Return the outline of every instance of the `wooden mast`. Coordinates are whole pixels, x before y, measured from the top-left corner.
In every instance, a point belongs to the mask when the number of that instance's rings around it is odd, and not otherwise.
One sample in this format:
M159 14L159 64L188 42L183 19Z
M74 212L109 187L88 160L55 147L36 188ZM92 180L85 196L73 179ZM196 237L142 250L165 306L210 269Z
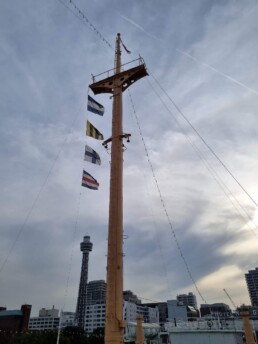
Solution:
M124 334L125 322L123 319L123 138L129 138L130 134L123 134L123 117L122 94L130 85L144 76L148 75L142 59L138 59L139 65L125 71L121 71L121 55L120 44L121 42L120 35L118 32L116 40L115 63L115 70L113 75L97 82L93 76L93 83L89 86L95 94L104 93L113 93L112 136L102 144L105 146L111 142L112 143L111 152L110 194L109 213L108 242L107 265L107 280L106 303L105 340L105 344L123 344L124 340Z
M106 310L105 337L105 344L119 344L123 343L124 324L123 321L123 249L122 245L123 241L123 187L122 183L123 169L123 156L122 137L123 133L122 124L122 91L121 84L118 79L114 79L113 104L112 133L111 167L110 184L109 224L108 235L107 275ZM116 55L115 74L121 73L121 62L120 35L118 33L116 41Z

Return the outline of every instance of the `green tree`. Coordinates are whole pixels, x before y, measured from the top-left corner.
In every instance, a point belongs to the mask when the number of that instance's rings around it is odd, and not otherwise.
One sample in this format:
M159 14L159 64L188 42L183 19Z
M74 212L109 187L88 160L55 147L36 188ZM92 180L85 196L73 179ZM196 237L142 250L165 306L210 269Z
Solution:
M57 331L55 330L51 330L46 331L39 331L23 333L18 335L12 340L12 344L56 344L57 338ZM65 338L60 338L60 344L71 344L68 338L63 337Z
M88 340L88 344L104 344L104 328L103 328L100 327L96 329L89 335Z
M72 344L87 344L87 337L85 332L82 328L74 326L68 326L63 330L62 330L60 338L65 338L69 339L69 343Z

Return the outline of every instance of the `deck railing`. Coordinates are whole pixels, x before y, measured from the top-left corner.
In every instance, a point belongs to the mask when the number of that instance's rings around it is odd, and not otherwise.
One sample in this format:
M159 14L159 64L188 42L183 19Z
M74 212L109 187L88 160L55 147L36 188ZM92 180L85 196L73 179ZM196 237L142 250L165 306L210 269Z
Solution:
M125 71L125 70L129 69L128 67L132 68L143 64L145 65L145 63L142 57L140 57L136 59L121 65L121 72ZM93 83L97 82L100 80L113 76L115 73L115 68L113 68L106 71L96 75L92 75L92 77Z

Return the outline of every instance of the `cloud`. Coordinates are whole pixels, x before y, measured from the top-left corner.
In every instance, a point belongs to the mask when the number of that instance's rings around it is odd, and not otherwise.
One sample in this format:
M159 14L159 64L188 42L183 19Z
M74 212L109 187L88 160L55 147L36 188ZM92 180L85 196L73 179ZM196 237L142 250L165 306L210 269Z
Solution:
M258 95L258 92L255 90L251 88L239 81L233 78L225 73L222 72L212 66L208 64L203 62L189 54L179 49L177 49L175 50L182 54L188 57L194 61L201 64L202 65L209 68L213 71L224 77L230 81L235 83L249 91L250 91Z
M122 18L137 28L143 32L151 38L154 38L156 40L161 40L150 33L146 31L143 27L132 20L122 15L121 16Z
M227 289L226 286L230 285L230 291L228 290L233 299L235 304L239 306L239 305L243 304L242 300L244 300L244 295L239 294L239 289L244 287L243 279L242 281L241 277L244 272L237 267L238 266L232 265L228 265L230 266L225 266L219 269L211 274L206 276L199 281L200 288L204 288L209 291L207 293L212 302L220 302L215 300L213 295L215 290L217 291L220 290L223 295L223 289ZM234 308L229 300L225 298L225 303L230 305L231 309ZM221 298L223 297L221 294ZM209 288L206 287L209 286Z

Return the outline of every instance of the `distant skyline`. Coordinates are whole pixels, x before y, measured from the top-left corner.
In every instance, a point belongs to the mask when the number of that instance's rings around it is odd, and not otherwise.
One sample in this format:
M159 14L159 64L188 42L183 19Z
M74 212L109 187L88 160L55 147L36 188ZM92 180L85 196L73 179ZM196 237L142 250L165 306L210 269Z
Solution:
M218 0L129 1L86 2L82 0L62 0L38 2L13 0L0 2L0 33L2 53L0 59L1 94L0 159L0 219L0 305L16 310L23 303L33 304L32 315L36 315L41 307L75 311L79 285L81 262L80 243L85 235L89 235L94 246L89 258L89 281L106 278L106 266L110 163L110 156L99 141L85 136L87 118L107 139L111 134L112 99L106 94L95 96L88 89L92 76L113 68L116 33L120 32L124 44L131 54L122 51L123 64L142 55L150 75L130 87L133 109L128 92L124 92L124 132L132 135L124 153L124 290L131 290L140 298L158 301L174 300L178 294L194 292L199 306L203 302L188 273L174 238L175 234L196 286L207 303L223 302L232 305L223 291L224 287L236 304L250 304L244 273L257 266L258 230L258 211L254 202L258 203L258 139L258 91L257 66L258 5L256 1ZM155 80L160 83L169 96L254 200L253 202L218 162L160 88ZM99 190L95 191L80 187L83 168L99 181ZM106 108L103 117L87 112L87 97L88 93ZM97 166L83 160L86 143L100 155L101 165ZM171 231L148 160L149 158L172 226ZM147 157L134 115L134 108L148 152ZM75 8L74 3L88 19L83 18Z

